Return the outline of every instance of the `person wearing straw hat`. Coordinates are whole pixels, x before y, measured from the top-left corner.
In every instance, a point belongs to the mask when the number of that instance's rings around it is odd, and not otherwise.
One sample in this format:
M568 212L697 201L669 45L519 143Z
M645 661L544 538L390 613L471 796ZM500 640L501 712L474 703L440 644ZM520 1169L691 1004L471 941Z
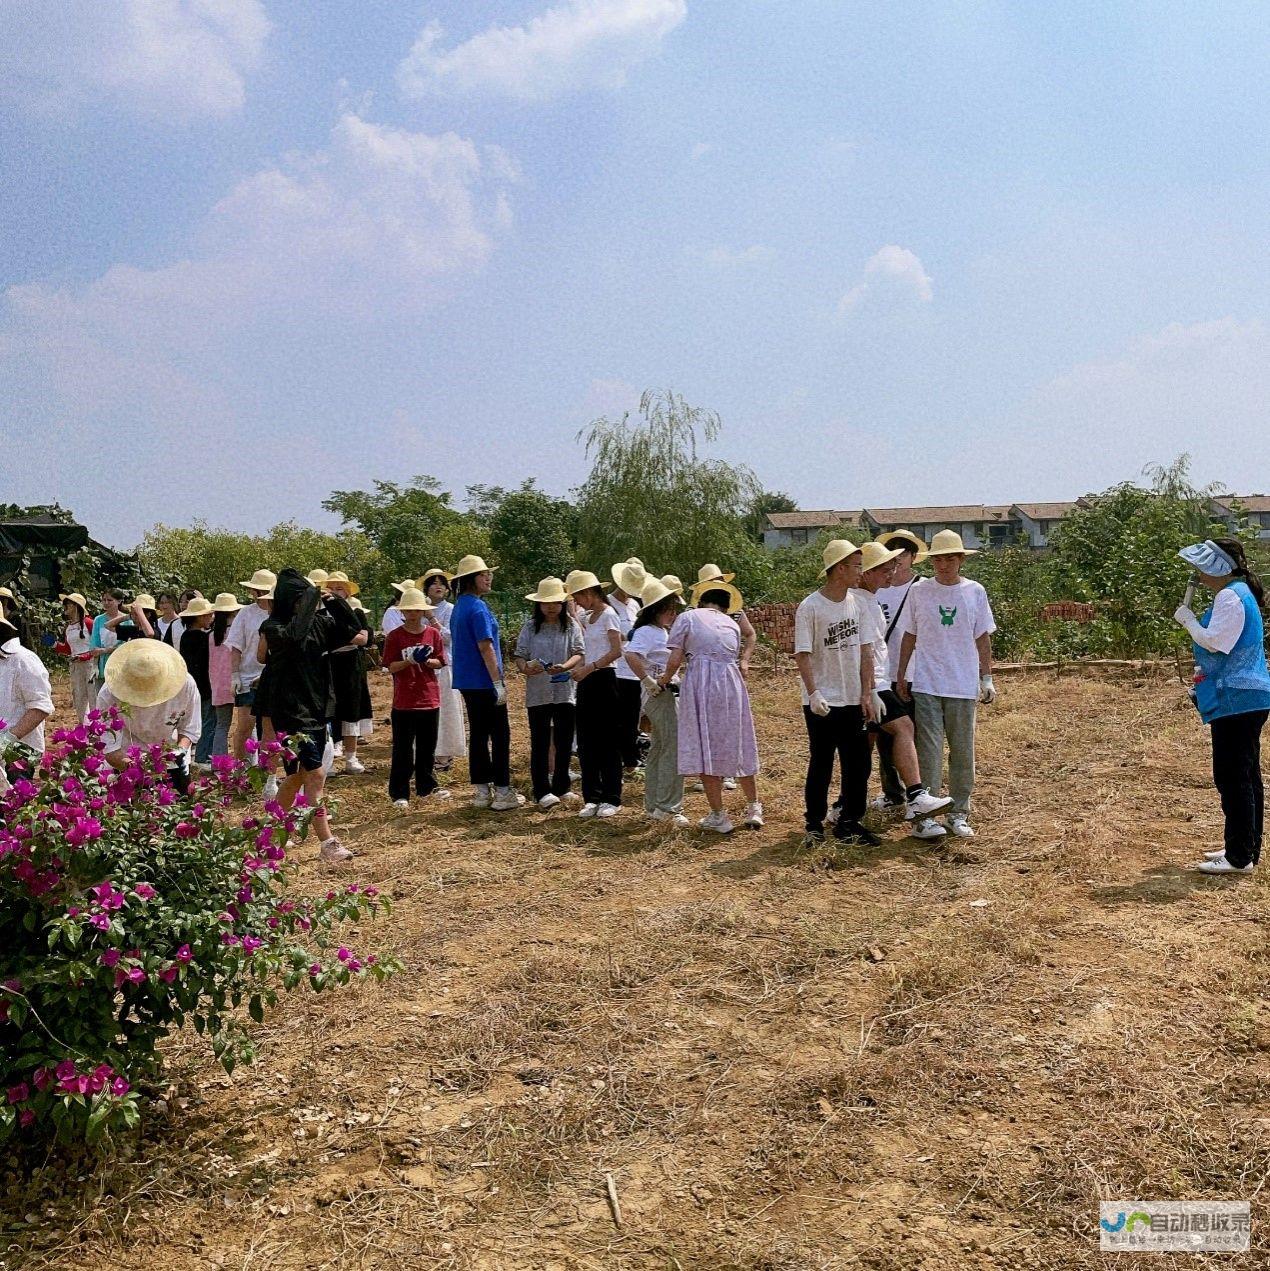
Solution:
M364 764L357 756L359 741L369 739L374 729L364 650L371 639L371 628L364 614L352 609L360 628L347 646L333 651L331 655L331 675L335 695L334 730L341 745L345 772L359 775L365 772ZM325 590L328 596L336 596L349 603L350 608L360 588L344 571L333 571L325 578Z
M412 779L419 798L450 799L450 792L437 784L434 763L441 699L437 673L445 664L444 645L440 629L425 622L433 607L420 589L407 585L397 602L405 620L386 637L382 663L393 679L392 730L392 755L387 793L398 811L408 810Z
M213 621L208 643L208 672L214 715L214 727L211 758L229 754L229 734L234 712L234 696L232 684L232 656L227 637L233 621L242 608L232 592L217 593L212 605Z
M68 657L73 707L80 723L84 723L90 710L94 709L96 694L97 668L91 640L92 627L87 618L87 601L81 593L75 592L60 596L63 606L63 618L66 623L59 649Z
M305 576L306 580L320 591L324 590L329 576L327 570L320 568L312 568Z
M913 836L933 840L949 832L960 837L974 837L969 817L975 774L974 744L977 703L992 704L996 696L992 675L991 635L996 627L987 593L980 583L961 577L962 565L969 554L958 532L946 528L934 534L928 553L935 575L913 588L899 624L903 633L895 690L903 700L913 700L917 749L923 783L933 796L943 789L944 746L948 748L948 791L954 802L943 827L929 817L918 821Z
M163 746L168 758L168 775L175 788L184 795L189 789L191 752L201 731L202 715L200 693L179 652L158 640L142 639L131 641L116 650L107 661L105 685L99 690L97 706L103 713L118 711L123 721L119 731L103 734L104 757L111 766L122 771L130 762L127 752L132 747Z
M113 631L119 644L138 638L159 639L157 602L151 594L143 592L137 594L131 603L123 608L118 615L108 620L106 629Z
M525 701L530 734L531 795L545 811L565 800L574 800L569 770L575 729L577 687L570 673L583 662L585 647L582 629L568 611L568 597L563 580L553 576L540 580L536 590L524 597L534 605L531 615L522 626L513 650L513 659L525 678Z
M741 644L738 663L743 678L748 676L749 664L758 639L757 632L742 609L731 616L738 626L741 634ZM698 569L697 585L714 581L733 583L736 576L731 572L725 573L717 564L707 563Z
M691 591L694 607L678 616L666 640L669 652L666 667L655 679L664 691L687 660L678 705L678 765L681 775L701 775L710 811L699 823L702 828L728 834L734 827L723 806L724 778L737 777L747 800L743 826L757 830L763 826L763 808L757 797L756 776L758 768L757 746L748 691L740 670L741 630L731 615L741 612L743 601L740 592L729 582L713 580L698 583Z
M289 809L302 787L309 805L317 809L313 822L318 835L322 861L334 864L348 859L352 854L332 833L322 800L325 785L324 754L326 748L328 723L334 710L334 693L331 681L330 653L350 642L362 629L355 614L344 597L324 594L294 569L282 569L274 589L272 610L260 630L267 652L269 716L276 732L288 734L295 754L284 761L286 776L279 789L278 802Z
M230 737L230 749L234 757L241 760L245 757L245 744L255 725L254 707L257 689L263 668L258 656L260 628L270 615L272 590L276 582L276 574L266 569L256 569L250 579L239 583L252 601L232 618L227 638L230 654L234 715Z
M404 621L404 616L396 600L384 610L381 622L381 632L386 637L394 629L402 625ZM398 597L408 589L416 589L416 583L414 579L407 579L403 581L391 583L391 587Z
M458 563L452 576L459 595L450 617L452 683L462 696L467 712L470 739L469 776L474 788L473 806L498 811L516 810L525 799L512 789L510 771L510 724L507 709L499 622L484 598L492 590L494 570L479 556L467 555Z
M212 603L200 596L192 598L178 615L183 627L178 650L199 691L201 706L201 729L194 753L194 763L204 767L209 763L216 732L216 711L213 703L210 676L210 646L211 630L216 618Z
M42 753L45 748L44 721L52 715L54 707L50 678L47 669L37 654L20 644L17 625L9 617L0 617L0 785L7 789L3 765L5 751L15 742Z
M642 707L650 728L651 740L645 760L644 807L651 820L687 827L689 820L682 814L684 783L678 764L678 685L672 682L664 690L659 679L669 660L668 633L684 606L680 595L662 580L650 579L644 588L641 607L626 645L626 660L640 677L643 692Z
M867 786L871 762L866 724L874 718L873 640L881 633L875 630L874 611L862 606L852 589L859 584L863 552L847 539L831 540L823 550L822 586L799 604L795 617L794 653L802 684L803 713L808 736L809 754L805 785L805 843L823 842L835 756L840 768L840 792L833 832L836 840L845 844L875 846L881 841L861 823L867 806Z
M903 700L892 687L885 619L876 596L892 575L901 552L898 544L889 549L878 542L867 542L862 549L860 586L852 592L862 608L871 616L874 635L872 654L874 673L874 719L868 726L869 739L875 743L881 756L884 752L898 770L901 798L900 806L908 822L929 818L949 808L952 803L951 797L931 795L922 784L914 737L912 702Z
M461 694L453 687L451 656L451 619L454 607L449 598L452 575L444 569L433 567L420 576L417 584L433 608L426 621L440 629L444 642L445 664L437 673L441 701L436 756L436 769L441 772L448 772L455 759L464 756L467 750Z
M634 772L640 764L640 737L641 689L638 677L623 656L614 666L618 701L619 741L623 765L627 772ZM611 567L613 586L608 598L608 603L618 618L620 635L624 643L639 612L641 593L649 578L639 557L633 556Z
M1263 832L1264 795L1260 761L1260 738L1270 712L1270 673L1267 669L1262 612L1264 593L1259 577L1249 569L1243 544L1236 539L1212 539L1183 548L1178 554L1196 573L1174 618L1191 636L1195 661L1194 700L1203 722L1210 726L1213 778L1220 796L1224 819L1223 847L1206 852L1198 868L1203 873L1235 876L1251 874L1259 861ZM1200 618L1189 607L1195 584L1214 596L1211 604Z
M608 819L616 815L621 805L623 771L620 730L624 727L614 668L623 655L620 618L605 597L605 585L590 571L572 570L564 581L564 591L576 604L584 645L583 661L570 672L577 685L576 723L583 803L579 817Z

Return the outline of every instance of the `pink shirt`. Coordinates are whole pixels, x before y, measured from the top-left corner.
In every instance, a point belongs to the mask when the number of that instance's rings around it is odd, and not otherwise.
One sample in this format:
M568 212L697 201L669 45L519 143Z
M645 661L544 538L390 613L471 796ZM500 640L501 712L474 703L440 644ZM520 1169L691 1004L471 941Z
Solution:
M233 704L231 681L232 674L230 656L231 652L228 638L218 646L210 636L208 642L209 679L211 687L211 703L216 706Z

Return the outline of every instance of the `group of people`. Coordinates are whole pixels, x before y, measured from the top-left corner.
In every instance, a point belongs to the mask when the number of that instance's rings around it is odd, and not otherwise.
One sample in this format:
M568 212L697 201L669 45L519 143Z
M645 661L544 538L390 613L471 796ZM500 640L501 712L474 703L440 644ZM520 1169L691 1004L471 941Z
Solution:
M466 751L475 807L509 813L527 802L511 785L511 742L502 633L488 597L496 569L472 554L450 571L437 568L394 585L398 599L383 615L381 659L355 582L342 572L261 569L240 583L246 605L231 592L133 597L105 590L97 616L79 592L63 596L65 628L55 648L69 659L72 700L78 716L122 706L123 727L105 740L108 762L123 768L130 745L163 745L171 755L173 783L186 789L192 767L228 753L243 758L249 738L289 737L281 778L266 766L265 795L289 807L302 789L313 806L322 859L338 863L352 854L332 833L322 802L326 774L339 753L348 772L365 772L357 751L373 727L368 675L376 664L392 679L392 751L387 796L403 811L412 798L451 799L439 775ZM699 826L722 834L734 830L724 794L740 785L746 829L765 823L756 783L760 763L746 675L757 637L731 573L707 563L689 589L674 575L656 576L633 556L611 566L609 581L583 569L543 579L525 598L533 607L509 649L524 684L533 800L545 811L569 803L583 819L617 816L630 778L641 775L644 812L654 821L685 827L685 782L698 781L709 807ZM822 582L796 609L794 643L808 744L804 797L805 843L876 844L866 813L902 815L918 840L971 836L977 707L994 701L991 603L982 585L961 575L969 550L955 531L942 529L929 544L900 529L862 545L835 539L824 548ZM1214 600L1198 618L1187 599L1174 615L1194 639L1197 707L1212 731L1214 776L1225 816L1225 841L1197 867L1210 874L1248 874L1260 857L1263 809L1259 741L1270 707L1262 618L1263 592L1238 540L1194 544L1180 552ZM54 707L43 661L25 645L20 607L11 589L0 587L0 784L4 745L11 738L42 751L44 722ZM876 751L882 791L870 802L867 791ZM830 802L835 757L840 770L836 798Z

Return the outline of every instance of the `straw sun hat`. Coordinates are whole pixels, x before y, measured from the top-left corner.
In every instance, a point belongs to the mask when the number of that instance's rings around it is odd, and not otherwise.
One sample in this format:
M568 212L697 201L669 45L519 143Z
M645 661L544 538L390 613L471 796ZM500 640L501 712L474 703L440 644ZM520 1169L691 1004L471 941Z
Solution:
M963 555L979 554L977 549L967 549L964 545L960 534L950 529L939 530L933 537L928 552L929 557L958 554Z
M730 583L735 579L735 573L725 573L717 564L707 563L700 567L698 574L698 583L714 581Z
M85 598L81 593L75 592L61 595L58 598L63 602L73 602L83 610L87 611L88 603Z
M200 596L192 598L188 606L177 615L182 619L202 616L216 612L213 603Z
M182 689L189 673L178 650L157 640L130 640L114 649L106 663L105 675L106 685L114 697L125 704L141 708L158 705L171 699Z
M905 544L915 549L914 565L925 560L928 554L927 544L916 534L908 530L901 529L881 534L877 537L876 542L885 547L890 547L899 544Z
M897 558L901 553L901 549L897 548L890 549L875 541L865 542L862 548L862 573L866 573L889 563Z
M606 582L601 582L592 571L574 570L569 573L564 581L564 589L569 596L573 596L583 591L595 588L602 589L610 584Z
M358 595L360 590L359 584L351 580L345 571L333 571L325 576L324 585L328 588L333 584L341 585L346 588L350 597Z
M403 592L397 604L397 608L404 612L412 611L431 612L436 608L429 601L422 590L413 586L408 586Z
M324 586L329 576L326 570L319 568L314 568L305 575L307 581L311 584L319 588Z
M641 560L637 557L630 557L626 561L615 564L611 567L612 578L617 587L629 596L639 597L648 580L648 576Z
M526 595L525 599L537 603L562 603L566 601L569 594L566 590L565 583L557 577L551 576L540 580L534 593Z
M216 594L212 607L213 612L220 613L231 613L239 611L243 607L237 600L233 593L225 592Z
M472 575L487 572L494 572L498 567L490 567L480 556L469 554L460 560L451 577L451 581Z
M257 569L250 580L240 581L239 585L248 590L259 592L271 592L276 583L276 576L272 571L265 569Z
M420 590L426 591L428 585L432 579L439 577L445 580L447 584L453 582L456 576L448 571L439 567L432 567L419 576L415 584Z
M713 592L723 592L727 594L729 602L726 612L733 615L743 609L743 599L739 590L730 583L716 579L706 581L696 583L691 590L692 600L694 607L700 607L705 596Z
M640 596L641 604L641 612L672 596L682 603L682 593L670 587L664 580L653 579L647 582Z
M824 565L821 573L825 575L836 565L847 558L862 551L847 539L836 539L830 541L823 550L822 556Z
M678 576L671 574L663 575L660 580L667 588L682 598L685 590L684 585Z
M157 604L154 598L150 593L139 593L134 597L133 604L137 605L146 610L157 611Z

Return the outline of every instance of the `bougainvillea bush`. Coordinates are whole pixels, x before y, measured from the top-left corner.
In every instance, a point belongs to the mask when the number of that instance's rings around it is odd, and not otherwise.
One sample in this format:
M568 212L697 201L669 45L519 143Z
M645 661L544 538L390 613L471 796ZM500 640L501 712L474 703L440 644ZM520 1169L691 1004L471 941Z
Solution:
M269 803L236 816L231 807L252 788L247 768L226 757L214 761L213 772L180 796L166 778L167 760L159 747L129 750L127 768L115 770L104 759L102 737L122 721L93 714L85 726L56 731L44 756L7 757L11 788L0 797L0 1135L93 1139L139 1122L143 1086L159 1069L158 1043L173 1029L192 1024L227 1070L253 1057L247 1017L258 1022L282 989L324 990L393 971L396 965L351 951L337 940L341 925L372 915L382 904L374 888L342 884L310 896L293 894L286 856L287 836L301 832L310 813Z

